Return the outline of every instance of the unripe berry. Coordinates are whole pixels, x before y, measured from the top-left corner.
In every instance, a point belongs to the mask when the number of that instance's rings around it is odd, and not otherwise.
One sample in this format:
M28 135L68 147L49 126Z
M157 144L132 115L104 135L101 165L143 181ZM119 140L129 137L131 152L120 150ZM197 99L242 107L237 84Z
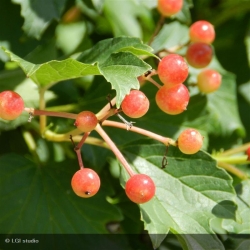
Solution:
M88 198L94 196L98 191L100 187L100 179L97 173L91 169L87 168L82 168L75 173L72 178L71 183L72 188L76 195L77 195L84 198Z
M157 72L160 79L165 86L171 87L175 85L183 83L186 79L188 75L188 66L183 57L177 54L171 54L166 56L160 61L160 62L158 66Z
M220 87L222 78L220 74L220 73L215 70L209 69L205 69L198 74L197 79L197 85L201 93L210 93L215 91Z
M132 118L139 118L143 116L147 113L150 104L148 99L144 93L138 90L131 90L129 94L127 95L126 95L121 104L122 111L128 116Z
M98 120L94 113L93 113L89 111L81 111L77 116L76 120L74 124L77 128L83 132L89 132L93 130L96 126L98 122Z
M179 12L182 8L183 4L183 0L158 0L158 2L157 6L158 10L163 16L168 17L169 17Z
M176 115L182 113L186 108L189 102L190 97L189 94L188 90L185 85L181 84L180 84L170 88L166 86L161 87L158 91L156 95L156 102L159 108L166 113L172 115Z
M194 23L190 26L189 31L190 41L193 42L201 42L205 43L210 44L214 41L215 37L215 31L213 25L209 22L202 20L201 20Z
M194 154L198 152L201 148L203 143L203 137L197 130L193 129L186 129L179 135L178 140L178 146L181 152L182 152L185 154Z
M189 46L186 53L186 58L188 63L192 66L196 68L203 68L207 66L211 61L213 56L213 51L210 45L204 43L198 42L197 42L190 45Z
M20 116L24 109L24 103L22 98L20 95L13 91L8 90L0 93L0 116L2 119L9 120L13 120Z
M155 185L152 179L148 176L144 174L135 174L128 180L125 186L125 190L126 194L130 200L136 203L141 204L147 202L152 199L155 194Z

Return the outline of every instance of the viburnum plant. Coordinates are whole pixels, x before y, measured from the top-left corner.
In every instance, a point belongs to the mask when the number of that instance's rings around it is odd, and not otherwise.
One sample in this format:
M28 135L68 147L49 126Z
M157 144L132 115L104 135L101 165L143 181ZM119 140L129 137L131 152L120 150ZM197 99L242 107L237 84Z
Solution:
M213 45L217 35L212 23L206 20L191 21L189 9L193 7L190 1L174 0L158 0L153 6L137 1L118 1L131 9L135 9L131 16L139 15L135 7L140 5L142 13L153 14L156 18L147 19L145 15L140 16L154 27L143 38L126 30L123 35L119 30L122 18L115 15L118 2L110 1L76 1L67 9L63 0L59 5L66 9L62 14L62 20L55 29L56 45L46 43L24 57L5 46L1 46L5 60L4 74L9 74L12 84L0 84L0 129L6 132L0 137L4 144L4 134L18 128L21 135L22 154L0 154L1 188L1 200L2 204L0 224L2 234L31 233L110 233L139 234L147 230L154 249L168 244L172 234L176 235L177 244L184 249L226 249L227 244L248 244L246 239L241 237L237 243L229 234L250 234L250 203L248 197L250 190L249 171L250 143L241 143L246 131L238 114L234 79L231 73L223 69L216 57L216 51ZM37 39L44 35L44 26L35 27L36 14L23 2L21 6L25 20L24 31ZM212 140L217 136L232 136L238 129L238 142L220 146L219 151ZM91 31L94 38L108 22L113 30L115 36L91 41ZM50 51L61 49L61 58L52 58ZM32 225L22 226L28 222L29 215L35 218ZM17 83L20 75L20 67L26 78ZM97 239L89 248L95 249L94 244L103 245ZM34 14L24 16L24 10ZM94 22L98 29L96 34L93 28ZM118 244L123 249L122 239ZM137 226L129 226L137 221Z

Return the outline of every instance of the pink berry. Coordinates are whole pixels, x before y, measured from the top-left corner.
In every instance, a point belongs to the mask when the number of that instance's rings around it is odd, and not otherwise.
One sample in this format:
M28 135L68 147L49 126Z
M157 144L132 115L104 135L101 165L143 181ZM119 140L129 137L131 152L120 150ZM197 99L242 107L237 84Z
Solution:
M128 180L125 186L125 192L129 199L135 203L140 204L147 202L152 199L155 194L155 189L156 191L155 185L152 179L148 176L144 174L135 174Z
M248 156L247 160L250 161L250 146L246 151L247 156Z
M168 17L169 17L179 12L182 8L183 4L183 0L158 0L158 2L157 6L158 10L163 16Z
M186 129L179 135L178 140L178 146L181 152L182 152L185 154L194 154L198 152L201 148L203 143L203 137L197 130L193 129Z
M24 109L24 103L22 98L20 95L13 91L8 90L0 93L0 116L2 119L9 120L13 120L20 116Z
M188 75L188 66L184 59L180 55L176 54L172 54L165 56L159 63L157 72L160 79L165 86L171 87L175 85L183 83L186 79Z
M83 132L89 132L93 130L96 126L98 122L98 120L94 113L93 113L90 111L81 111L77 116L76 120L74 124L77 128Z
M97 173L91 169L87 168L82 168L75 173L72 178L71 183L72 188L76 195L77 195L84 198L88 198L94 196L98 191L100 187L100 179Z
M166 86L161 87L158 91L156 95L156 102L159 108L164 112L171 115L176 115L182 113L186 108L189 102L190 96L189 97L189 92L185 85L181 84L180 84L170 88Z
M190 45L189 46L186 53L186 58L188 63L192 66L196 68L203 68L207 66L211 61L213 56L213 51L210 45L204 43L198 42L197 42Z
M209 22L202 20L201 20L192 24L189 29L189 34L191 42L201 42L205 43L210 44L214 41L215 37L215 31L213 25Z
M222 78L220 73L215 70L209 69L205 69L198 74L197 79L197 85L201 93L210 93L215 91L220 87Z
M129 94L127 95L126 95L121 104L122 111L128 116L132 118L139 118L143 116L147 113L150 104L148 99L144 93L138 90L131 90Z

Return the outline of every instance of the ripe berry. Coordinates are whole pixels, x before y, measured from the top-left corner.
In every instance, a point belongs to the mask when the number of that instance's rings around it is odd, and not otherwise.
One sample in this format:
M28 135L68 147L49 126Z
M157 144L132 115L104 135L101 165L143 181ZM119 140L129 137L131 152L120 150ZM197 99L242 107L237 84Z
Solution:
M82 168L75 173L72 178L71 183L72 188L76 195L77 195L84 198L88 198L94 196L98 191L100 187L100 179L97 173L91 169L87 168Z
M128 180L125 186L125 190L126 194L130 200L134 202L139 204L147 202L152 199L155 194L155 185L152 179L148 176L144 174L135 174Z
M247 160L250 161L250 146L246 151L247 156L248 156Z
M178 84L183 83L186 79L188 75L188 66L184 59L180 55L176 54L172 54L165 56L159 63L157 72L160 79L166 86L171 87Z
M182 8L183 4L183 0L158 0L158 2L157 6L158 10L163 16L168 17L173 15L179 12Z
M182 113L186 108L188 104L190 98L188 90L185 85L181 84L180 84L170 88L166 86L161 87L158 91L156 95L156 102L159 108L166 113L172 115L176 115Z
M215 37L215 31L213 25L209 22L202 20L201 20L192 24L189 29L189 34L191 42L201 42L205 43L210 44L214 41Z
M83 132L89 132L93 130L96 126L98 122L98 120L94 113L93 113L89 111L81 111L77 116L76 120L74 124L77 128Z
M24 103L22 98L20 95L13 91L8 90L0 93L0 116L2 119L9 120L13 120L20 116L22 112L24 109Z
M211 61L213 56L213 51L210 45L204 43L198 42L197 42L190 45L189 46L186 53L186 58L188 63L192 66L196 68L203 68L207 66Z
M209 69L207 69L200 72L197 77L197 85L201 93L210 93L215 91L220 87L222 78L220 74L220 73L215 70Z
M202 136L197 130L193 129L186 129L179 135L178 140L178 146L181 152L182 152L185 154L194 154L200 150L202 146L203 142L203 138Z
M147 113L150 104L148 99L143 92L142 92L138 90L131 90L129 94L127 95L126 95L121 104L122 111L128 116L132 118L137 118L141 117Z

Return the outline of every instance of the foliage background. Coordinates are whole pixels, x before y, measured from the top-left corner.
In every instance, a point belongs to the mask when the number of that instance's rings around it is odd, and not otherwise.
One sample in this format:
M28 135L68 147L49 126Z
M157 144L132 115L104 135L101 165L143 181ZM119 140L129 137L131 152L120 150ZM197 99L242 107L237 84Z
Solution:
M103 244L112 245L120 249L151 249L151 242L143 226L150 230L150 225L145 218L141 221L142 211L128 200L121 185L126 177L120 177L120 169L110 150L87 144L83 147L84 163L95 169L101 175L102 187L97 196L90 200L82 200L72 194L69 185L71 177L78 168L77 161L72 146L69 142L54 142L43 139L39 133L38 122L27 123L28 116L24 115L13 122L0 121L1 206L0 233L63 233L72 234L87 233L91 234L118 233L124 234L117 239L105 237L98 240L87 240L89 248L101 248ZM167 20L171 23L164 30L168 36L159 35L152 44L155 51L178 44L186 39L186 26L192 22L202 19L210 21L215 27L217 36L213 45L220 68L225 74L226 83L219 93L206 98L195 94L190 104L190 112L182 116L174 117L165 116L154 104L154 95L153 88L146 85L143 89L152 102L150 114L137 121L136 125L176 139L178 134L183 127L191 126L200 129L206 137L206 145L203 149L210 152L229 149L250 141L250 36L249 1L236 1L232 0L220 1L209 0L201 1L194 0L192 5L191 1L185 1L186 9L174 20ZM0 0L0 44L27 61L34 63L44 63L53 59L62 60L74 54L90 48L102 40L123 35L139 37L145 42L149 39L155 28L159 15L155 9L156 1L131 0L127 1L77 0L32 1L28 0ZM96 112L107 103L105 96L110 93L116 94L102 76L88 77L67 80L53 86L46 93L47 107L53 110L59 110L77 113L86 108ZM9 57L0 50L0 90L13 89L23 96L26 106L39 107L39 95L37 87L14 62L9 62ZM106 130L132 162L134 151L138 150L138 155L143 157L152 156L157 162L151 161L156 167L164 152L164 147L157 145L150 141L144 141L142 136L134 134L124 136L124 131L107 128ZM166 234L158 237L150 236L154 246L169 247L190 248L189 244L171 234L161 243ZM69 128L73 128L71 120L50 118L49 122L57 133L67 132ZM241 184L249 193L249 184L233 176L234 185ZM226 237L222 241L225 246L228 242L238 247L236 240ZM157 215L164 217L158 203L154 220L157 221ZM241 164L240 169L249 175L249 166ZM225 234L230 226L220 227L219 233ZM147 144L154 145L155 152L147 151ZM150 58L147 62L152 66L156 65L154 59ZM76 242L81 244L88 238L77 238ZM178 153L170 150L169 157L176 157ZM233 93L229 102L224 93ZM190 162L197 166L196 159L185 159ZM65 239L61 244L70 244L70 240ZM246 225L246 232L250 232L249 225ZM245 216L249 216L249 206ZM205 244L201 249L208 249ZM219 65L216 60L213 65ZM205 160L203 153L200 157ZM188 6L192 6L189 13Z

